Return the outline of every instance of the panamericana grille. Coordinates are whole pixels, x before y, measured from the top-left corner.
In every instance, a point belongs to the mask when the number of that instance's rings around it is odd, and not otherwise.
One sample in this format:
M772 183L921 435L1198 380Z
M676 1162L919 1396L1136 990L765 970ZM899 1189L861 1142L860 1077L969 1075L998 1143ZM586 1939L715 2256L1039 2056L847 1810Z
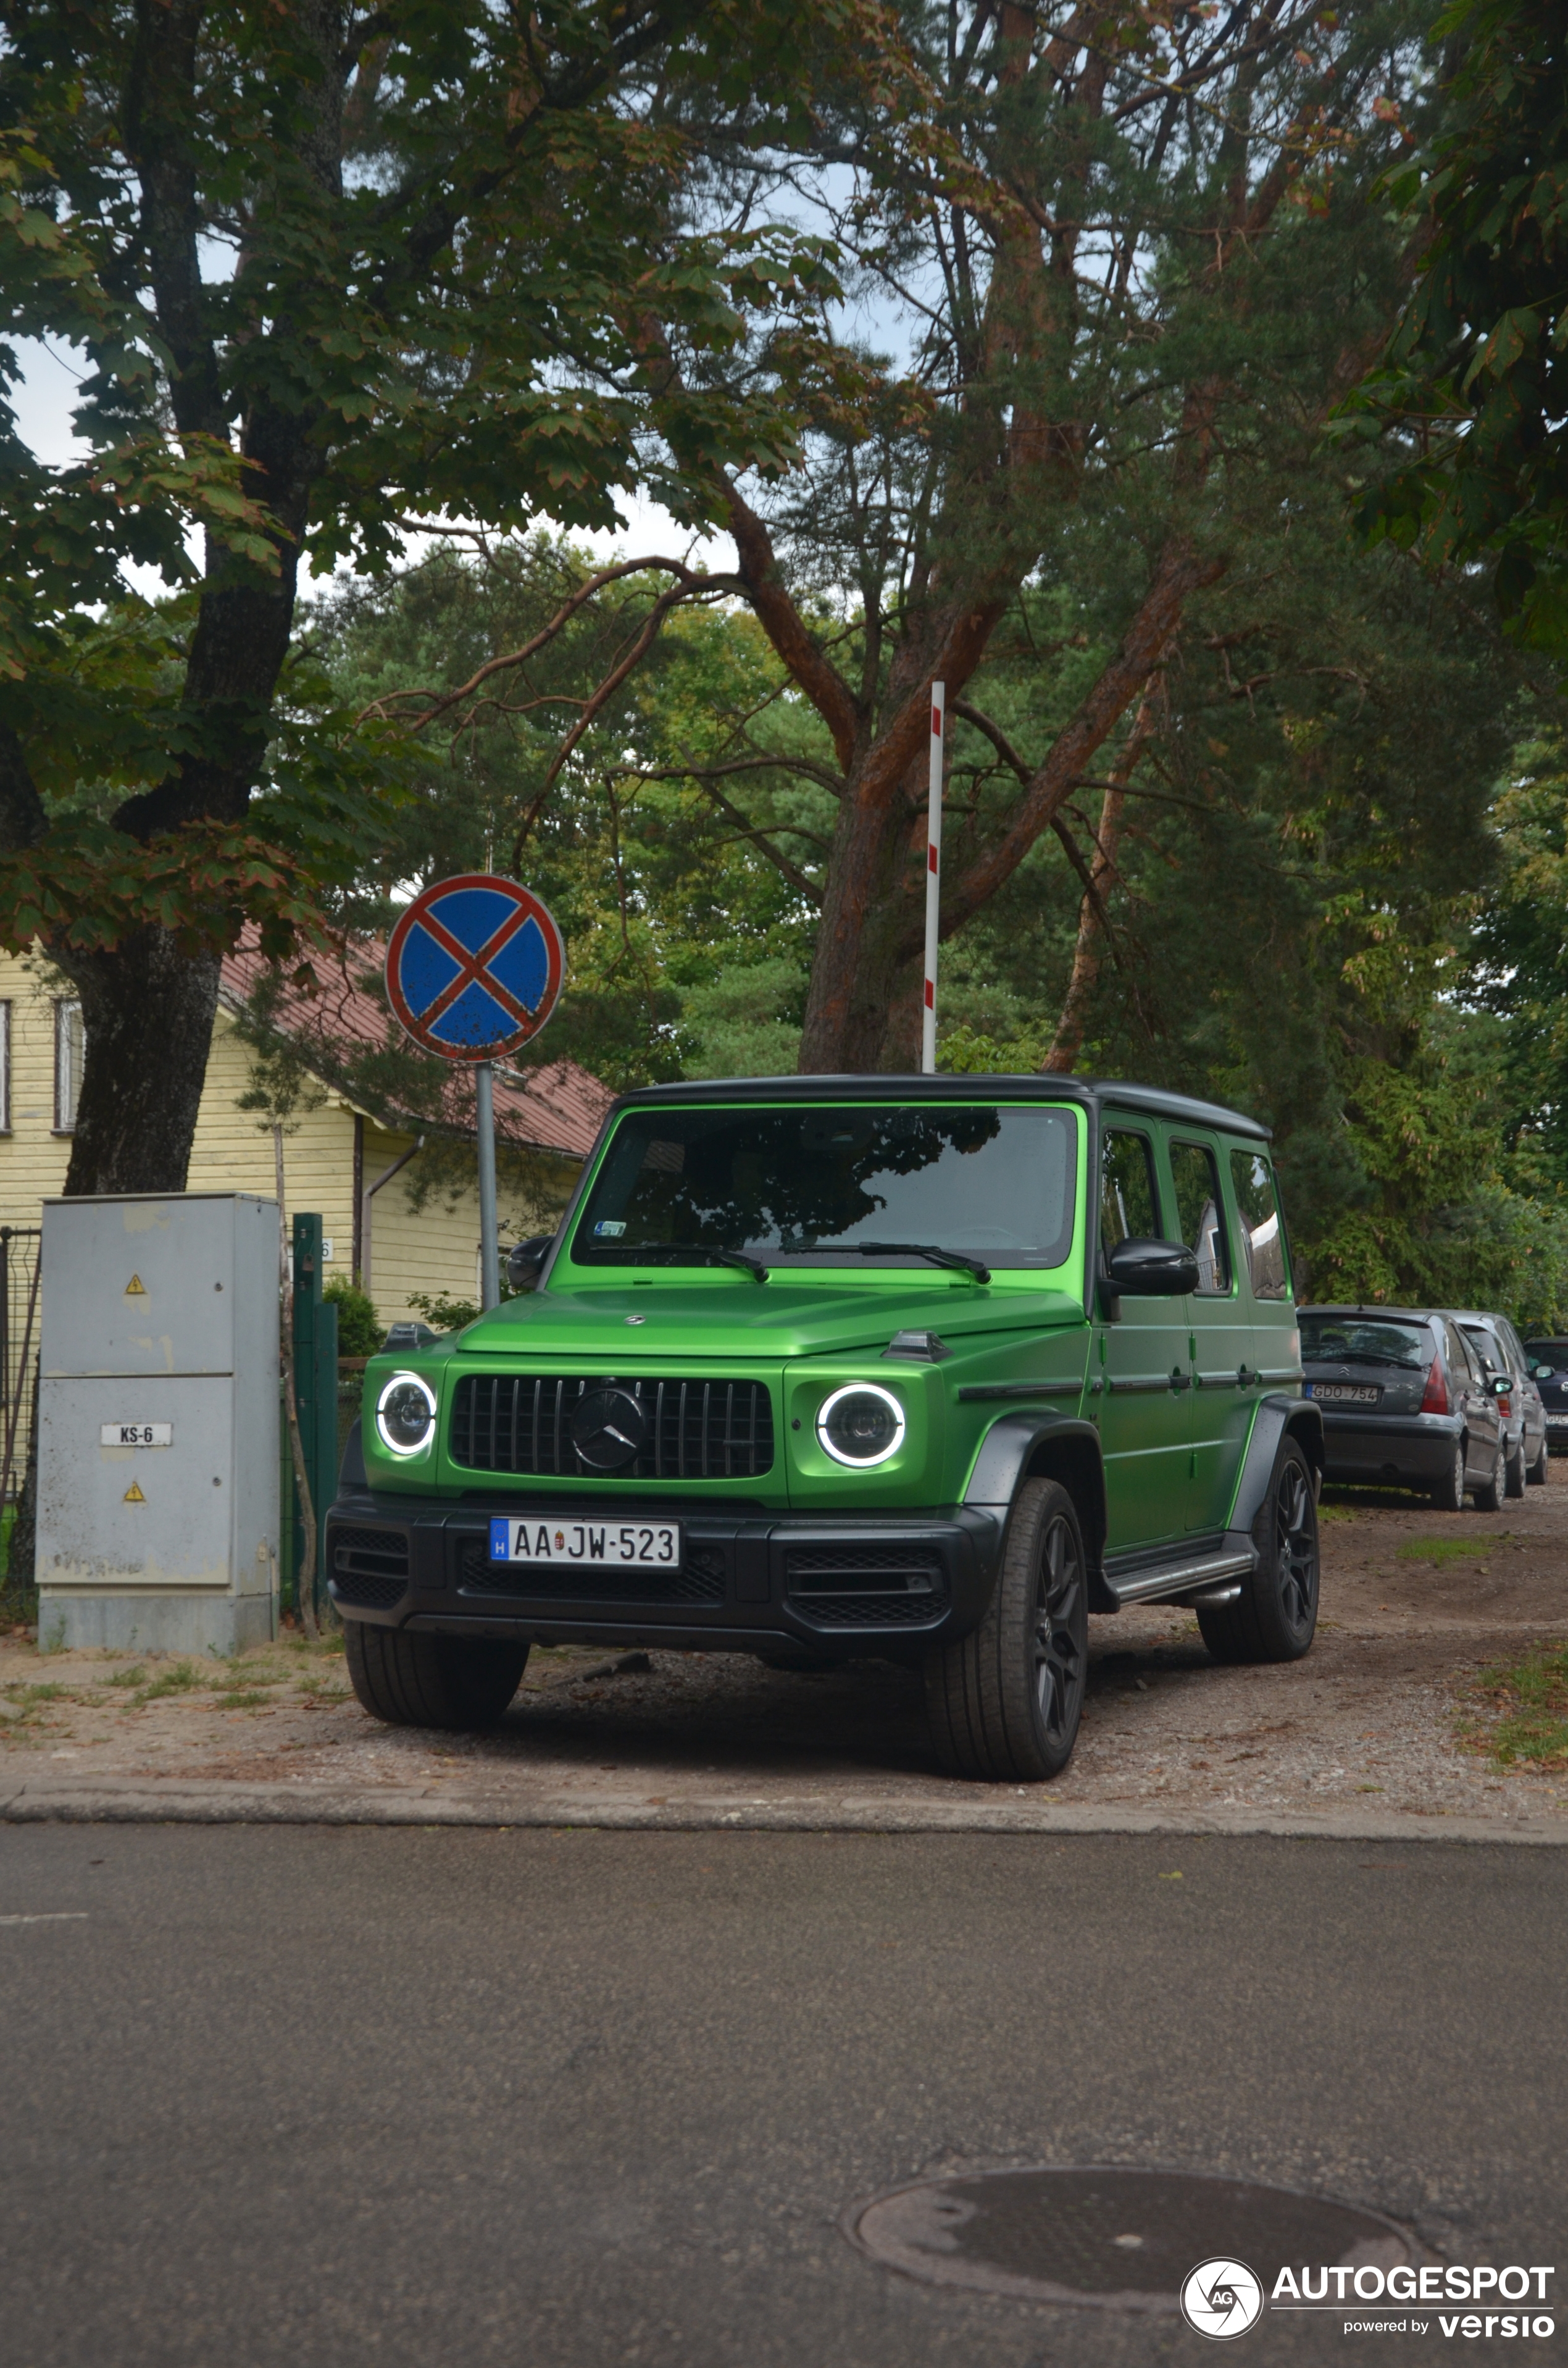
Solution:
M347 1526L335 1527L331 1530L332 1576L339 1600L368 1608L391 1609L405 1592L409 1567L409 1543L405 1531Z
M474 1541L460 1551L459 1584L461 1591L517 1600L629 1604L715 1604L725 1600L726 1562L722 1548L687 1545L684 1568L673 1572L599 1565L566 1566L491 1564L483 1542Z
M847 1545L822 1549L796 1548L786 1553L787 1591L790 1606L801 1619L822 1627L874 1627L929 1624L948 1610L949 1595L946 1573L939 1554L932 1548Z
M453 1399L449 1447L454 1463L471 1469L544 1475L585 1476L602 1482L759 1477L770 1469L775 1452L770 1394L762 1383L678 1379L533 1375L468 1375L460 1380ZM644 1414L648 1432L642 1451L617 1473L599 1471L579 1458L571 1437L572 1416L585 1395L613 1385L637 1399Z

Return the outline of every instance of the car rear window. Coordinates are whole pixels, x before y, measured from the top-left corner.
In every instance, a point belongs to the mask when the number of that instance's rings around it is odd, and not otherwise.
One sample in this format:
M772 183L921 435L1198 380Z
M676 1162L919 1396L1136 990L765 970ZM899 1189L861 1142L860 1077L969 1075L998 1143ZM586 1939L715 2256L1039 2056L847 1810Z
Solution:
M1526 1354L1531 1363L1550 1365L1555 1372L1568 1372L1568 1341L1558 1339L1538 1339L1526 1342Z
M1431 1337L1426 1325L1372 1318L1303 1315L1301 1321L1302 1362L1364 1362L1423 1372L1429 1366L1434 1353Z

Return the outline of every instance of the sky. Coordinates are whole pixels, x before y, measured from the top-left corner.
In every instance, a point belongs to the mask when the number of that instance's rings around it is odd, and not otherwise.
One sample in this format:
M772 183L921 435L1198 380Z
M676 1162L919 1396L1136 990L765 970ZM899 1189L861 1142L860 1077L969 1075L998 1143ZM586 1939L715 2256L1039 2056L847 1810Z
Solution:
M62 344L17 339L15 347L23 372L11 395L19 435L47 465L62 467L86 457L86 447L74 435L71 416L85 359L79 352ZM689 533L661 505L622 495L619 505L627 522L625 531L571 529L573 541L602 561L643 554L691 555L714 572L732 572L738 564L733 539L715 532L693 545ZM155 570L131 571L136 588L148 597L164 588ZM410 538L410 557L418 557L429 543Z

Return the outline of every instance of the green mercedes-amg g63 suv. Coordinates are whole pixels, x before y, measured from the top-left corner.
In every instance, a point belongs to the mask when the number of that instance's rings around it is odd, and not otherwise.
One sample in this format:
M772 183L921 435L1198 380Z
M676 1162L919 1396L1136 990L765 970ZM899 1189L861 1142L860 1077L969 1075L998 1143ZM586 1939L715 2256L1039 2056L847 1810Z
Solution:
M535 1639L755 1653L771 1660L880 1655L922 1667L941 1762L966 1778L1039 1781L1062 1770L1075 1742L1086 1673L1087 1616L1155 1600L1193 1606L1209 1648L1224 1661L1289 1659L1308 1650L1316 1622L1321 1417L1303 1396L1287 1247L1263 1128L1226 1110L1137 1086L1034 1076L768 1078L646 1089L615 1105L558 1233L512 1253L513 1279L536 1286L450 1337L374 1358L326 1532L327 1567L359 1700L383 1720L449 1728L493 1723L510 1702Z

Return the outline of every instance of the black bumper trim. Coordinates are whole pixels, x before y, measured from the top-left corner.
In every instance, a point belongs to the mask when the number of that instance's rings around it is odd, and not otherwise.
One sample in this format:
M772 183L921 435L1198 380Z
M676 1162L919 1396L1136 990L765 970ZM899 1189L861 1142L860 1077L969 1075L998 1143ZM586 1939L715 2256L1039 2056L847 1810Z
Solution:
M1001 1547L1003 1521L993 1509L958 1506L899 1515L761 1513L752 1507L660 1503L634 1508L619 1497L604 1505L603 1518L624 1520L647 1512L681 1520L688 1565L722 1574L709 1601L689 1596L616 1598L611 1571L587 1573L603 1593L499 1593L488 1567L483 1587L464 1585L464 1557L487 1553L489 1513L518 1511L516 1494L498 1495L491 1503L400 1497L345 1490L328 1514L327 1571L334 1571L334 1531L394 1524L412 1542L410 1584L396 1602L384 1608L354 1600L329 1580L331 1595L347 1616L387 1626L439 1627L443 1632L568 1641L648 1643L721 1650L765 1650L784 1642L843 1653L960 1635L977 1624L990 1599ZM573 1505L596 1519L600 1509L576 1495Z

